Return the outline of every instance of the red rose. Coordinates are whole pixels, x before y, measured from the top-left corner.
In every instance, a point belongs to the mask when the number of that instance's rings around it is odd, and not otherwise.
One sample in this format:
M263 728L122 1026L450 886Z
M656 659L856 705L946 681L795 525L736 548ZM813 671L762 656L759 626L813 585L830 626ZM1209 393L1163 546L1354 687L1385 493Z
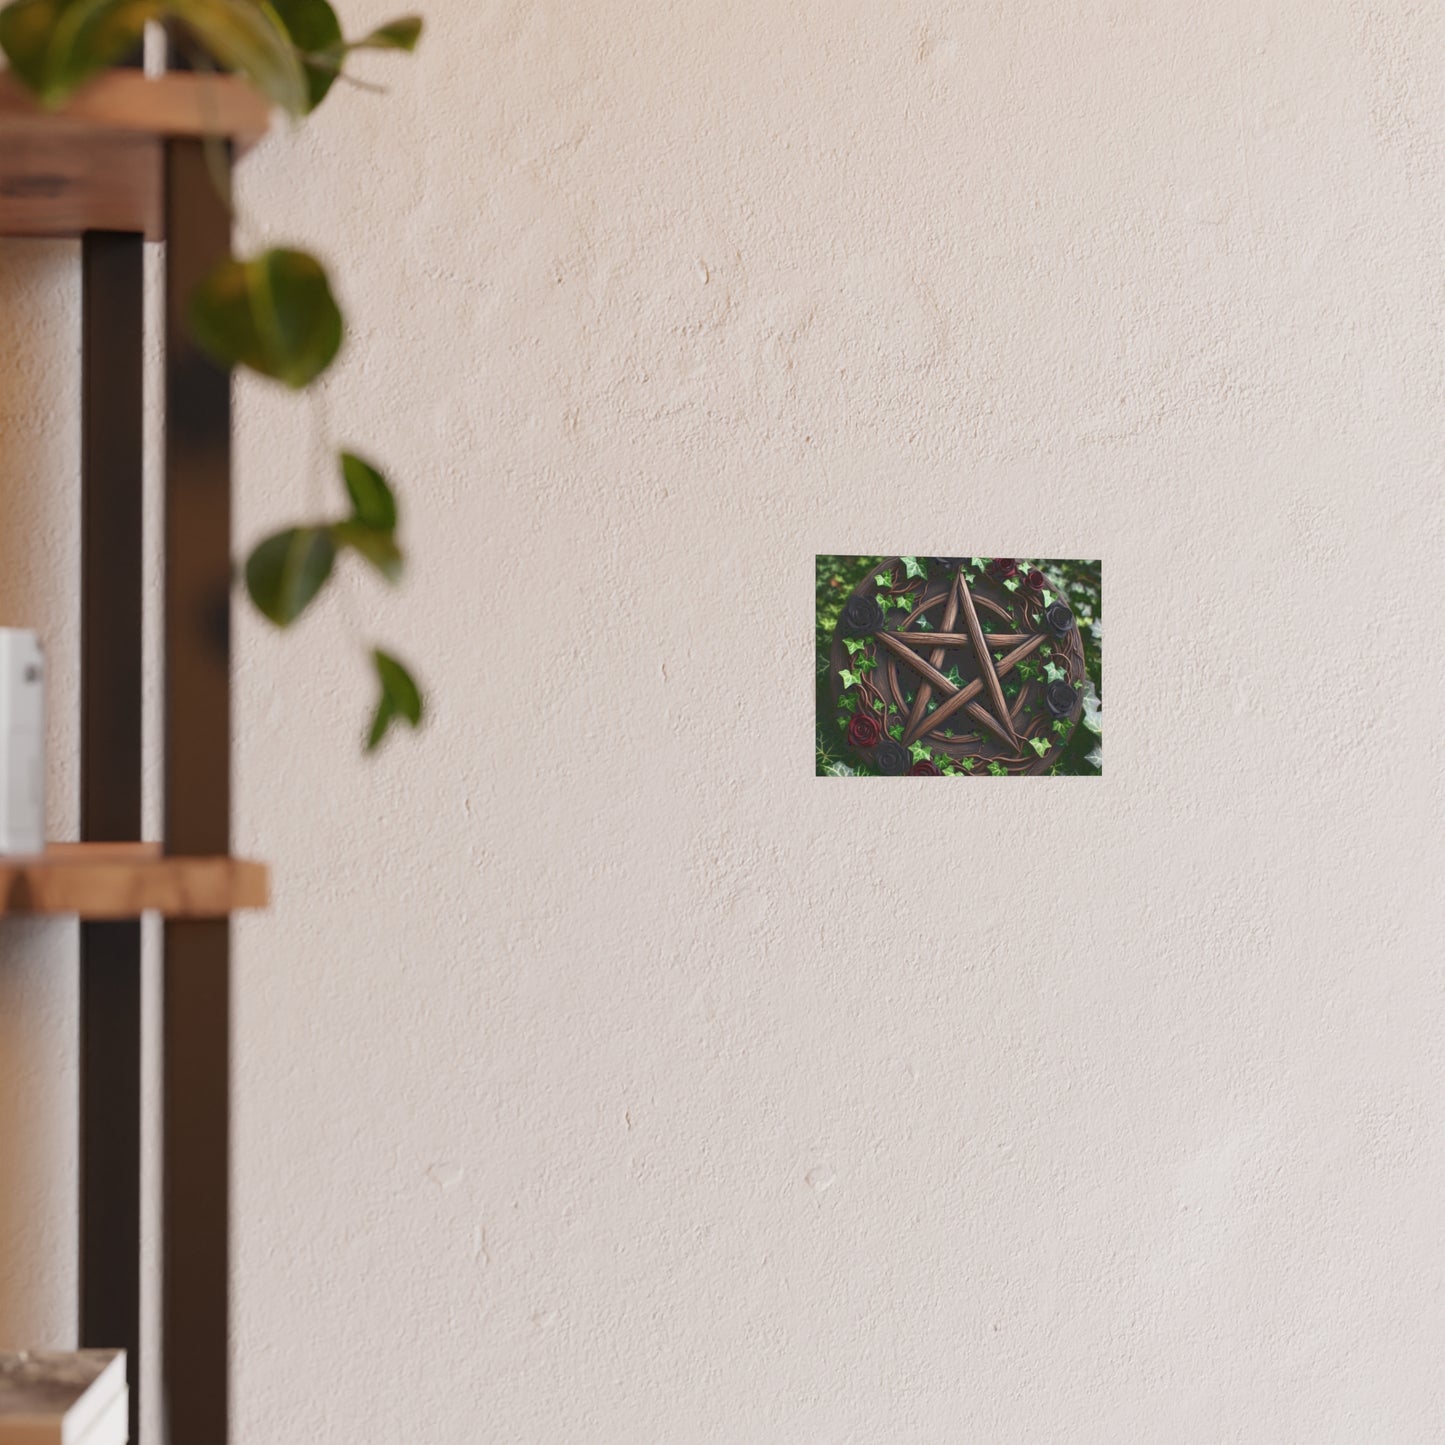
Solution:
M932 761L922 760L914 764L909 770L909 776L942 776L941 771Z
M1039 591L1044 589L1045 585L1045 579L1042 573L1037 569L1030 569L1025 580L1028 587L1033 590Z
M854 747L866 749L875 746L882 736L882 725L872 713L858 712L851 718L846 735L848 743Z
M1017 574L1017 560L1012 558L993 558L990 564L990 571L997 577L1001 579L1009 579Z

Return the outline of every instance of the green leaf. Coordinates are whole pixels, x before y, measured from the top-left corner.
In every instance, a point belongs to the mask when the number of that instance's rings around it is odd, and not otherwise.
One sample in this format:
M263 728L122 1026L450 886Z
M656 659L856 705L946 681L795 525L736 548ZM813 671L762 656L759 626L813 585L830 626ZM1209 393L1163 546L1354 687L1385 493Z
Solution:
M915 625L920 630L926 631L931 630L931 625L925 615L919 617Z
M315 597L331 573L335 558L335 546L329 529L314 527L290 528L266 538L252 552L246 563L245 578L248 591L257 608L278 627L286 627L296 620Z
M1017 591L1019 584L1019 579L1015 577L1006 578L1003 584L1006 589L1011 593Z
M405 666L397 659L376 648L371 655L381 690L365 748L369 753L378 747L396 720L404 721L414 728L420 725L423 714L423 703L419 689Z
M1068 730L1067 725L1062 719L1053 721L1052 727L1054 732L1061 736L1066 735Z
M873 709L880 712L884 711L885 705L882 699L875 698L872 703Z
M141 42L146 22L162 15L158 0L17 0L0 11L0 44L16 77L48 107L63 104L81 84L122 57Z
M846 712L851 714L856 711L857 703L857 697L846 693L839 698L838 706Z
M904 727L902 723L896 723L888 728L888 735L896 740L901 740L904 732Z
M376 468L353 454L342 452L340 458L344 482L352 503L354 520L366 527L387 532L394 530L397 524L397 508L393 492L383 476Z
M988 766L988 770L991 775L998 776L1004 776L1006 773L1006 769L996 761L991 761Z
M412 15L397 18L378 27L360 40L348 44L347 49L397 50L409 53L414 52L423 30L423 21L421 17Z
M314 110L327 95L339 72L339 61L344 45L340 24L328 0L272 0L273 7L298 51L302 52L302 62L308 89L308 110Z
M1042 589L1042 605L1046 608L1052 604L1053 598L1053 594L1048 588Z
M1042 757L1048 752L1052 744L1048 738L1042 737L1035 737L1027 740L1029 744L1035 751L1038 756Z
M928 575L924 564L920 563L917 557L902 557L901 560L905 567L905 579L914 577L926 579Z
M977 570L983 570L986 566L986 560L978 557L971 557L970 564Z
M976 765L975 759L968 757L959 758L959 765L967 771L971 772Z
M389 582L398 581L403 569L404 557L391 532L374 529L355 522L336 523L330 530L337 548L349 548L362 557Z
M343 322L323 268L313 256L294 250L270 250L250 260L223 260L201 283L190 300L190 327L197 342L217 362L228 367L241 365L297 389L305 387L330 365L341 345Z
M839 674L845 691L850 688L856 686L860 679L860 675L853 672L847 669L841 669Z
M892 585L891 576L886 574L880 573L875 575L874 580L877 587L884 588L891 588Z
M911 759L915 762L931 760L931 752L929 748L916 740L910 746Z
M222 68L244 76L271 101L292 116L301 116L308 110L310 92L306 74L283 21L267 0L165 0L164 10L183 24Z
M855 656L857 653L868 645L867 639L859 638L844 638L844 644L850 656Z
M1044 671L1049 682L1059 681L1064 679L1066 675L1065 669L1051 661L1045 663Z

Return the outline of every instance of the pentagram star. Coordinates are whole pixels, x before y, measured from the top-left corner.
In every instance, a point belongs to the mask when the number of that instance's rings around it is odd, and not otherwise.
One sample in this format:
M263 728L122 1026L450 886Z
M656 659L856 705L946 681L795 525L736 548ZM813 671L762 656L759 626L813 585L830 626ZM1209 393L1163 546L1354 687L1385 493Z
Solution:
M921 680L901 742L909 746L924 733L938 728L960 708L1011 746L1018 748L1021 744L1013 727L1000 679L1047 640L1044 634L984 634L975 605L960 569L946 605L941 629L936 632L874 632L874 637L916 672ZM939 669L947 647L971 647L977 659L980 677L965 685L956 687ZM927 710L934 689L946 698L931 715ZM993 705L993 713L975 700L986 690ZM967 631L960 633L953 631L961 610ZM1012 648L996 664L991 649ZM916 648L930 649L926 659Z

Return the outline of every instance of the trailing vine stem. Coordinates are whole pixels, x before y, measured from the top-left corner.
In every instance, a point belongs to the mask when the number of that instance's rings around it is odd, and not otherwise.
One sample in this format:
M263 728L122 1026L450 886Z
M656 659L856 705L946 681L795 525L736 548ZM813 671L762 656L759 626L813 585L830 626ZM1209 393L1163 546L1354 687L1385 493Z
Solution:
M59 108L85 83L134 54L149 23L163 23L198 71L222 71L242 76L273 104L299 120L320 105L357 50L414 51L423 23L412 15L393 20L349 42L328 0L11 0L0 8L0 45L14 74L45 107ZM300 249L269 249L249 257L224 259L201 283L191 298L187 322L195 342L222 367L247 369L299 391L313 384L332 364L344 341L344 322L322 262ZM398 579L405 560L396 536L398 507L390 484L379 468L353 451L337 449L336 462L350 509L335 515L301 522L263 539L250 553L243 570L247 592L262 615L281 629L293 625L328 583L338 556L354 552L388 583ZM416 728L423 718L423 696L408 668L390 653L370 644L370 660L379 690L366 737L367 752L377 747L398 720ZM216 125L203 138L208 172L228 213L237 221L229 157Z

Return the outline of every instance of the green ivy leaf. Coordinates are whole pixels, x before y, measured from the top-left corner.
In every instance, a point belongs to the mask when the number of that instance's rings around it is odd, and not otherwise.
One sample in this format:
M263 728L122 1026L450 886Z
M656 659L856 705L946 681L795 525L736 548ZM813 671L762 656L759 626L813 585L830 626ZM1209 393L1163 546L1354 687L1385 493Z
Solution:
M874 580L877 587L884 588L891 588L892 584L891 576L881 573L875 575Z
M991 761L988 766L988 770L991 775L998 776L1004 776L1007 770L996 761Z
M1055 733L1062 736L1067 734L1068 728L1066 723L1062 719L1053 721L1052 728Z
M905 567L905 579L915 577L927 580L927 574L924 564L920 563L917 557L905 557L900 558Z
M290 250L270 250L248 261L225 259L202 282L190 300L190 326L195 339L212 358L226 367L242 365L296 389L304 388L330 365L341 345L343 322L321 263L306 253Z
M353 507L353 519L363 526L385 532L393 531L397 524L397 508L394 494L384 477L375 467L353 454L344 452L340 456L343 479Z
M975 569L981 571L987 566L985 559L977 557L971 557L969 562Z
M1042 589L1042 605L1046 608L1052 604L1053 598L1053 594L1048 588Z
M1006 578L1003 584L1006 589L1011 593L1017 591L1019 584L1019 579L1015 577Z
M1027 740L1038 756L1042 757L1048 752L1052 744L1048 738L1040 737L1035 737Z
M856 711L857 703L857 697L846 693L839 698L838 706L846 712L850 714Z
M959 765L968 772L972 771L976 765L975 759L968 757L964 757L959 760Z
M400 720L415 728L420 725L423 714L423 703L419 688L404 665L400 661L378 649L373 649L372 658L381 691L367 738L366 749L369 753L379 746L395 721Z
M841 669L839 674L845 691L850 688L856 686L859 680L859 675L847 669Z
M278 627L287 627L298 618L324 585L333 568L336 552L330 529L322 527L290 528L266 538L251 553L245 568L246 587L257 608Z
M867 639L844 638L844 644L850 656L854 656L861 650L867 646Z
M120 59L141 42L146 22L161 17L161 5L155 0L17 0L0 10L0 44L16 77L48 108L63 104L81 84Z
M901 740L904 732L904 727L902 723L896 723L888 728L888 735L896 740Z
M328 0L272 0L272 5L298 51L302 53L304 70L308 89L308 111L313 110L324 100L339 72L339 63L344 51L343 35L338 19Z
M911 760L915 762L931 760L931 752L929 748L916 740L910 746Z
M925 615L919 617L915 625L920 630L925 631L932 630L931 625Z
M310 91L305 70L285 26L272 5L264 0L164 0L163 10L181 23L223 69L245 76L261 93L293 117L308 112Z
M885 705L882 699L874 699L872 705L875 710L880 712L884 710Z
M1065 669L1050 661L1045 664L1045 675L1050 682L1059 681L1064 679L1066 675Z

